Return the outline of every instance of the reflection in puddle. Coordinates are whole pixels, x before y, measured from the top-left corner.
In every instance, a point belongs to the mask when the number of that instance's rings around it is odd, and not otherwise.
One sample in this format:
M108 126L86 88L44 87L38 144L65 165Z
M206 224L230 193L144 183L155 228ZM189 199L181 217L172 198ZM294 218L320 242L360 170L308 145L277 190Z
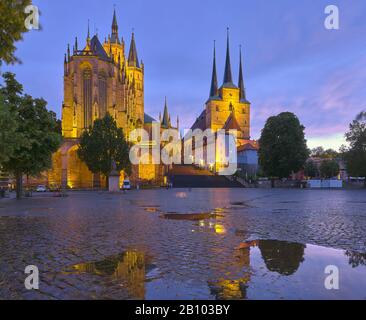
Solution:
M366 266L366 254L357 253L350 251L346 251L345 254L348 258L349 260L349 264L354 268L356 268L360 266Z
M202 213L186 214L172 213L169 213L161 215L161 218L165 219L174 220L181 220L196 221L214 219L216 218L220 215L213 213Z
M202 232L212 231L217 234L224 234L226 233L226 229L224 225L219 223L216 223L218 222L214 220L210 221L200 220L195 226L200 227L196 230L193 231Z
M235 259L226 268L232 272L227 272L223 278L208 282L212 295L217 299L320 299L366 299L366 254L333 249L310 245L306 245L281 241L265 240L260 240L240 244L235 250ZM326 277L325 268L330 265L338 266L340 273L340 290L327 290L324 284Z
M155 213L160 212L160 209L157 207L144 207L144 210L147 212L151 213Z
M185 192L177 192L175 196L177 197L175 198L186 199L187 197L187 193Z
M108 290L108 286L115 285L112 290L118 299L124 292L129 298L136 299L209 299L230 300L259 299L263 300L294 299L366 299L366 254L288 242L271 240L256 240L248 242L241 243L234 249L232 257L223 255L226 249L217 247L212 259L218 259L220 263L215 266L211 264L205 265L205 256L201 257L205 270L197 270L200 275L196 277L196 271L184 265L182 267L175 265L177 273L166 272L168 265L164 264L156 266L152 265L144 253L132 250L106 258L102 261L78 264L73 266L66 270L65 275L81 275L87 274L96 276L95 282ZM326 277L325 268L330 265L338 266L340 274L340 290L327 290L324 285ZM197 225L206 228L210 228L216 232L225 232L225 228L216 223L204 221L199 221Z
M145 283L147 280L147 274L153 274L153 271L156 270L154 265L148 263L148 260L142 252L131 250L132 251L127 251L121 254L109 257L101 261L77 264L66 270L66 274L81 274L86 273L95 275L108 277L115 281L119 282L121 287L125 287L130 297L136 299L145 299Z

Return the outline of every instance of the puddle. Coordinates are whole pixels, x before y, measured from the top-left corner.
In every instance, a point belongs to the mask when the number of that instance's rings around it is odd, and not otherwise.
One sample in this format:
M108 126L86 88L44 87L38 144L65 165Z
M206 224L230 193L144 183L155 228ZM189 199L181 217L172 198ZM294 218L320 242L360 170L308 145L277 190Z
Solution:
M97 276L106 277L105 282L109 283L111 280L127 290L129 297L135 299L145 299L145 283L157 277L157 267L151 263L150 259L146 257L144 253L134 250L130 250L117 255L108 257L101 261L76 264L66 269L64 274L91 274ZM99 279L98 282L102 282Z
M161 215L161 218L171 220L179 220L196 221L207 220L211 219L215 219L218 217L220 217L220 215L215 213L199 213L187 214L171 213L168 213Z
M232 264L236 267L236 272L231 270L231 277L227 274L221 278L208 282L212 295L217 299L227 300L232 299L240 300L245 299L277 300L282 299L366 299L366 254L322 247L281 241L264 240L241 243L235 250L235 259ZM340 290L326 290L325 285L325 279L330 275L325 273L325 268L330 265L339 268Z
M156 213L161 212L159 207L144 207L144 211L151 213Z
M126 293L130 299L177 299L258 300L275 300L286 299L290 300L325 299L366 299L366 254L297 243L272 240L256 240L241 243L234 249L231 258L215 256L220 262L218 269L212 265L205 266L205 272L199 271L200 276L196 277L191 269L182 268L178 276L173 272L166 272L167 265L155 266L144 253L133 250L127 251L115 256L108 257L101 261L77 264L65 270L64 275L81 275L88 274L96 277L94 283L106 290L115 293L116 298L121 297L121 293ZM326 278L330 275L325 273L326 267L331 265L339 268L339 290L327 290L324 285ZM220 232L219 224L212 224L213 230ZM206 227L207 221L201 221Z
M199 222L194 225L199 228L196 229L192 231L195 232L207 232L207 231L216 233L217 234L226 234L227 232L226 227L222 224L218 223L215 221L210 221L200 220Z

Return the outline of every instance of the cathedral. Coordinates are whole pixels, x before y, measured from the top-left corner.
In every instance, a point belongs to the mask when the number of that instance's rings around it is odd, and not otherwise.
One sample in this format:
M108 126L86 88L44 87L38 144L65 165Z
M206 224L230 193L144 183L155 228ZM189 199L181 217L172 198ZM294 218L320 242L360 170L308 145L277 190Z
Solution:
M77 37L71 52L69 45L64 60L64 99L62 107L62 127L63 143L60 149L53 157L53 168L48 174L48 183L59 185L66 188L96 188L106 185L105 177L90 172L85 164L78 159L77 152L79 139L83 131L91 126L96 119L101 118L108 112L113 116L118 126L123 129L127 138L131 131L137 128L143 128L148 131L156 120L144 112L144 63L139 60L134 32L132 35L128 55L125 54L125 41L119 34L116 12L114 10L112 24L111 33L102 43L99 39L97 34L91 37L88 29L85 46L80 48ZM160 184L164 175L164 167L157 165L147 165L133 166L131 179L136 183L143 183ZM165 102L164 115L160 121L163 128L173 128L166 103ZM125 177L121 171L121 182Z
M144 147L151 149L158 142L152 140L153 123L160 122L160 132L165 129L179 129L179 121L173 126L169 112L166 98L163 115L158 121L144 112L144 63L139 60L137 47L134 32L132 34L127 56L125 41L120 37L116 14L114 10L110 35L101 42L97 33L91 37L89 27L85 43L81 48L76 37L72 50L68 44L64 60L64 99L62 107L62 127L63 143L59 150L53 155L52 168L47 174L47 184L73 189L88 189L105 187L107 183L103 175L90 172L85 163L80 160L77 153L80 138L83 132L91 126L95 120L104 117L107 112L112 116L128 138L131 131L138 129L144 129L150 134L150 139ZM241 153L245 153L249 150L257 149L256 143L250 140L250 103L247 99L244 85L241 52L240 54L239 77L237 85L233 81L230 58L229 34L228 33L225 69L223 83L219 88L217 79L216 64L216 48L214 48L213 66L210 93L204 109L191 128L204 130L210 129L214 132L236 130L238 134L235 141L239 158ZM165 185L170 166L152 163L132 165L132 173L128 178L122 171L120 175L120 184L124 179L129 178L133 185ZM213 171L222 165L216 156L216 163L205 163L205 159L198 159L200 166L204 166ZM192 138L192 148L194 153L195 146Z
M230 130L236 130L237 136L235 140L237 148L238 159L241 159L240 153L245 153L249 150L257 150L257 142L250 139L250 118L251 104L247 99L244 83L242 56L240 48L240 59L237 86L233 80L230 56L230 50L229 31L227 37L226 60L223 81L222 85L219 87L218 83L216 63L216 48L214 45L213 64L211 83L209 96L204 109L191 128L192 131L199 129L203 131L210 129L215 133L220 130L224 131L228 134ZM221 162L219 153L224 153L227 151L216 148L216 163L207 163L207 159L204 158L207 153L207 143L203 147L203 159L197 159L194 152L195 163L212 170L217 171L221 167L226 166ZM187 141L192 145L193 151L201 147L195 146L194 141ZM188 140L194 140L189 137Z

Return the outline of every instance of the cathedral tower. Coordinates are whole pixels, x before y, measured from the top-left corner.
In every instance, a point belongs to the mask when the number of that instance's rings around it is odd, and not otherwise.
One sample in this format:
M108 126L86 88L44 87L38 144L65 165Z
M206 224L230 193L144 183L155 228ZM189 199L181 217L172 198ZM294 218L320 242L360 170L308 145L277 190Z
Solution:
M119 39L119 30L115 9L112 21L111 33L102 45L97 35L90 36L89 25L87 34L85 47L79 51L77 38L76 37L72 55L68 46L68 48L64 63L64 101L62 111L62 128L64 138L78 139L83 131L93 124L94 120L103 117L108 111L115 119L119 127L123 128L126 134L137 127L141 127L144 123L144 67L137 59L137 52L134 34L132 34L129 56L126 60L125 51L125 44L123 38Z
M230 50L229 31L227 37L226 55L224 77L222 86L218 89L216 66L216 48L214 47L213 69L212 74L210 93L206 106L204 114L205 118L205 128L210 128L214 131L222 129L229 130L234 129L238 130L238 143L241 144L241 140L250 140L250 102L247 101L245 91L242 66L241 48L240 52L239 77L238 86L233 83L230 55Z

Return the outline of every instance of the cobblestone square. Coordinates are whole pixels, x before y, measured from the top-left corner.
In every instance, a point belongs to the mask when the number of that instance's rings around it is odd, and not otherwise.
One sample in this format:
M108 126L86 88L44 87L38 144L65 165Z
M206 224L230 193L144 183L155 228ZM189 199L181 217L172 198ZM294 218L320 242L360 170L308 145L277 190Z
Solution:
M0 299L213 299L350 298L365 299L366 245L366 192L362 190L305 190L215 189L157 189L115 194L100 192L70 192L67 198L56 198L48 193L21 200L5 199L0 201ZM337 263L345 274L344 290L336 293L324 290L324 266ZM40 290L27 291L24 286L26 265L38 266L40 274Z

